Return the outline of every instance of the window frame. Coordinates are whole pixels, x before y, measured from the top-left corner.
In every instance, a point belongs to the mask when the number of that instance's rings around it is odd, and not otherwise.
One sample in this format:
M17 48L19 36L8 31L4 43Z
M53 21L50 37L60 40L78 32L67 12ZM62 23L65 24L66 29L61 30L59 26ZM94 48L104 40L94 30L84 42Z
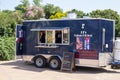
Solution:
M60 30L55 29L51 30L48 29L44 30L37 31L38 35L38 44L41 45L69 45L70 43L70 28L68 27L66 27ZM62 33L62 43L55 43L55 32L57 31L61 31ZM39 39L40 39L39 35L40 36L39 32L40 34L40 31L45 31L46 36L45 37L45 43L40 43ZM52 43L47 43L47 31L52 31L52 38L54 39ZM68 38L67 36L68 39L68 42L66 43L63 42L63 38L64 30L67 29Z

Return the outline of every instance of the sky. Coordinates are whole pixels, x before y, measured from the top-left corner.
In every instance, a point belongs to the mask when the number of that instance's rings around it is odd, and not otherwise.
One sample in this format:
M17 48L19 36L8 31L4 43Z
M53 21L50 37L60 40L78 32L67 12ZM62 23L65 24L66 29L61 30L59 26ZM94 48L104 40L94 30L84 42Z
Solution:
M72 10L70 9L75 9L80 10L86 13L88 13L94 10L100 9L101 10L107 9L111 9L118 12L119 15L120 13L120 0L43 0L42 3L44 5L48 4L46 3L55 4L53 5L58 6L63 9L64 13L66 11ZM20 5L20 0L0 0L0 10L8 9L10 10L14 10L14 7L18 5L19 3ZM33 0L29 0L31 4L33 4L32 1Z

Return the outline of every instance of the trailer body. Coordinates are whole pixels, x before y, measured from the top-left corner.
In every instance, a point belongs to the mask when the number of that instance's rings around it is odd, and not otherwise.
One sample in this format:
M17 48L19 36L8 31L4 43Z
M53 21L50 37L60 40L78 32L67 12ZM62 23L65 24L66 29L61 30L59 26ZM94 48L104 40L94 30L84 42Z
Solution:
M112 62L112 58L110 58L110 55L113 55L113 48L114 34L115 36L114 29L114 20L104 19L89 18L87 19L70 19L52 20L28 20L24 21L20 29L18 28L17 33L18 35L22 35L22 40L20 40L18 39L21 37L17 36L17 40L16 44L19 45L22 44L21 49L20 48L18 45L17 48L16 55L22 55L23 60L26 61L34 61L35 56L43 56L43 57L48 60L45 62L49 62L53 56L59 58L60 62L62 59L63 53L66 52L73 52L75 55L75 65L78 66L98 67L108 66L107 65ZM21 25L17 26L18 27L20 27L20 26Z

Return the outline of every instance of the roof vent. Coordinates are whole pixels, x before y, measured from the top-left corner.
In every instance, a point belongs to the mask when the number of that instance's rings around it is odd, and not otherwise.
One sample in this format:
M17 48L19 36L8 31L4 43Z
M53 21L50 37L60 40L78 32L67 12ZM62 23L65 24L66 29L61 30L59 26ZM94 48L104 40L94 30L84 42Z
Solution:
M67 14L67 18L77 18L77 17L76 13L72 12L70 12Z

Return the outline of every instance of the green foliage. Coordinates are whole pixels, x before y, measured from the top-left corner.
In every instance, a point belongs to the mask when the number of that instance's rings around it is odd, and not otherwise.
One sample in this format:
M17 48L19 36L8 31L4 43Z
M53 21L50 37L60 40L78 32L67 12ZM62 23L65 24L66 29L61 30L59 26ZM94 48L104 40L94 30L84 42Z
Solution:
M9 60L14 59L15 55L15 38L13 37L0 37L0 60Z
M78 10L74 9L72 9L71 12L75 12L77 14L77 18L81 18L86 15L83 11Z
M35 6L41 6L40 2L42 2L42 0L33 0Z
M120 37L120 16L117 12L110 9L107 9L103 10L97 10L93 11L90 13L89 14L90 17L97 18L104 18L111 19L115 20L115 35L116 37Z
M13 12L8 10L6 10L1 12L0 13L0 36L9 36L10 37L14 35L15 31L16 21L14 17Z
M27 0L21 0L21 3L24 4L22 5L26 7L30 5L29 1Z
M21 13L25 13L26 11L26 9L29 5L30 7L30 4L28 0L21 0L21 4L19 4L19 5L15 7L15 10Z
M23 22L22 15L19 11L15 10L17 11L14 11L13 16L17 24L21 24Z
M48 4L44 6L45 18L48 19L49 19L51 15L55 15L57 12L61 12L62 14L63 11L60 7L56 6L55 6L52 4Z
M19 4L19 5L15 7L15 10L21 13L25 13L26 9L26 7L25 7L21 4Z
M0 60L9 60L14 59L14 53L15 49L14 51L15 47L15 38L12 36L15 36L15 34L16 20L14 14L14 12L13 11L5 10L1 12L0 13Z
M115 27L115 35L116 37L120 37L120 22L116 24Z
M57 12L55 15L51 15L50 18L51 19L60 19L64 17L66 17L66 13Z
M120 22L119 20L120 16L117 12L110 9L106 9L104 10L97 10L93 11L90 13L90 17L99 18L103 18L112 19L116 21L116 23Z

